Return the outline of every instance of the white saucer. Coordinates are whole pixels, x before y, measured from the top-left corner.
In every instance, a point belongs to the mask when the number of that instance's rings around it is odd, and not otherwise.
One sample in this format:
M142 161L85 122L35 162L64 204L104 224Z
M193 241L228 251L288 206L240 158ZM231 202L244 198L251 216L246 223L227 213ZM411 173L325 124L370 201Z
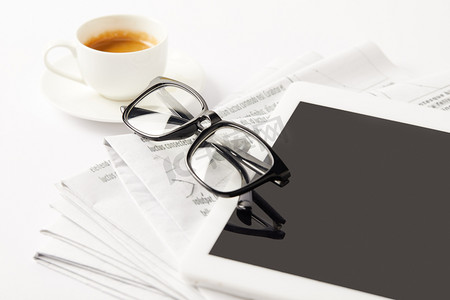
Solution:
M116 101L107 99L101 96L89 87L58 75L46 70L42 77L41 84L42 90L44 94L55 107L73 116L94 121L118 123L122 121L122 115L119 107L130 103L126 101ZM184 53L171 49L169 51L167 67L164 76L183 82L200 92L203 86L204 80L204 74L200 65ZM79 72L73 57L67 56L55 62L56 66L75 73Z

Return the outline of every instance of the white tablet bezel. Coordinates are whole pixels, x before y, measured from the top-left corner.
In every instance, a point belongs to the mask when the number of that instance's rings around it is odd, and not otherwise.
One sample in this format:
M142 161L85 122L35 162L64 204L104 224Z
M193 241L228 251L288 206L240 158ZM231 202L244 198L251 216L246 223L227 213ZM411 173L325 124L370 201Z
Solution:
M239 262L211 255L209 253L235 208L236 202L229 199L220 199L218 201L193 241L181 263L180 269L184 278L198 286L210 288L253 299L343 299L347 300L358 299L385 299L385 298L330 284ZM450 132L450 115L446 112L392 100L384 99L365 94L357 94L308 83L292 83L277 108L277 113L280 114L285 124L300 102L305 102L404 123L446 132Z

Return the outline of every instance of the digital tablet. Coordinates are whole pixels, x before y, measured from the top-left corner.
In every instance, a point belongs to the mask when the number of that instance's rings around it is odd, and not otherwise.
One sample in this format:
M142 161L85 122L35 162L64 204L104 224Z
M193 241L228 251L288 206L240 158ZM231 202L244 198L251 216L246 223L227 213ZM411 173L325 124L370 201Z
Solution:
M450 299L450 113L371 96L351 93L306 83L295 83L289 88L279 106L286 125L273 147L291 171L290 183L281 188L269 182L256 191L286 219L283 229L286 236L282 239L273 239L233 233L223 230L228 221L235 222L235 200L220 198L193 242L181 266L184 277L194 284L253 299Z

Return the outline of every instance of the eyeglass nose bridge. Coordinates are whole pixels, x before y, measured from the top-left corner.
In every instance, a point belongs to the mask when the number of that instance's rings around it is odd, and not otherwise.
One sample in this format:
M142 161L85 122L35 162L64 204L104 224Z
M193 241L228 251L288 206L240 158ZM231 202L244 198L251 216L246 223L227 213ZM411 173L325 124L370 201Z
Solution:
M202 115L198 117L197 122L197 128L201 131L207 128L208 128L214 124L219 122L222 120L214 111L206 110Z

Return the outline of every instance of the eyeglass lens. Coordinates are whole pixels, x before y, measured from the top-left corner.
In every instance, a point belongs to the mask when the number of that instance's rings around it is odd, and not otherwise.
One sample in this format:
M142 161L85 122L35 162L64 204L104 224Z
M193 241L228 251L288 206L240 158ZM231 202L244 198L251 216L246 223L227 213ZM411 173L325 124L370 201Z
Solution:
M270 152L265 145L251 135L244 131L234 127L228 126L223 126L216 130L203 141L199 145L189 158L189 162L194 172L204 183L218 191L223 192L230 192L235 191L253 182L267 173L273 165L273 158Z
M200 115L203 109L201 102L192 94L181 88L173 86L164 86L144 96L131 110L128 116L128 121L130 125L139 131L154 136L163 135L171 132L184 124Z

